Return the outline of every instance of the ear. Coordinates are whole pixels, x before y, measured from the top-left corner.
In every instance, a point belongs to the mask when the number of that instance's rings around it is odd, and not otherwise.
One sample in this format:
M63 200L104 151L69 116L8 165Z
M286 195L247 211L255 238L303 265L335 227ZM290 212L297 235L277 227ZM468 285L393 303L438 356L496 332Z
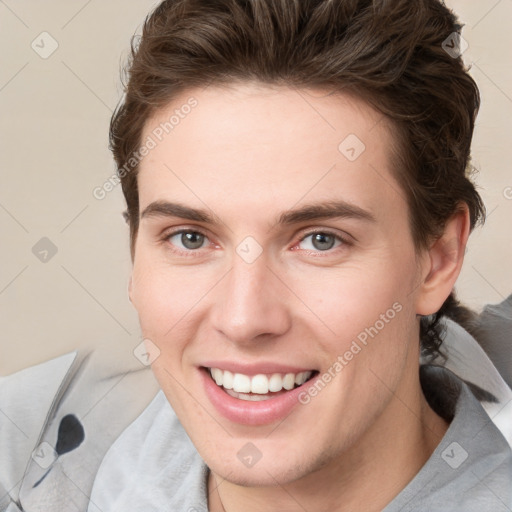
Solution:
M431 315L438 311L452 290L461 270L466 246L470 230L470 219L468 207L464 204L447 222L441 237L435 240L428 250L422 262L422 280L416 298L416 314L421 315Z

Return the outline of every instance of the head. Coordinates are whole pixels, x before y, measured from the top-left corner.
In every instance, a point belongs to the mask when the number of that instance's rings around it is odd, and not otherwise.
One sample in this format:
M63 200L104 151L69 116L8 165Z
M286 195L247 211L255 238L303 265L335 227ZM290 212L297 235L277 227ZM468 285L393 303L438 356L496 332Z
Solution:
M133 264L131 298L139 314L144 337L151 339L161 353L153 365L157 379L206 462L227 473L238 462L231 457L248 439L282 456L262 468L291 479L326 462L323 453L347 450L383 414L389 401L388 390L405 389L418 375L418 352L436 350L440 342L437 320L454 306L453 285L460 270L467 236L484 213L482 202L469 178L470 143L479 102L478 89L461 62L444 51L442 42L461 29L452 13L437 0L399 1L329 0L176 0L162 2L146 20L141 40L133 46L125 97L111 120L111 144L126 198ZM247 372L273 361L332 376L320 394L279 424L257 420L242 426L221 415L204 396L205 367L230 360L252 365ZM289 447L309 441L307 453L296 453ZM248 473L241 476L242 481L252 481Z

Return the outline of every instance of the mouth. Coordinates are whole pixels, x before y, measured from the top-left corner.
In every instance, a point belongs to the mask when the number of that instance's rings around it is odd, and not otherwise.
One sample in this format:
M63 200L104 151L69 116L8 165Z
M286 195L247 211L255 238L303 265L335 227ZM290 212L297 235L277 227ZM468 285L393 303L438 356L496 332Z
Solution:
M261 373L253 375L248 375L240 373L234 373L230 371L212 367L213 368L205 368L206 372L219 388L232 397L241 400L255 402L269 400L280 396L300 387L313 378L318 374L317 370L302 371L297 373L273 373L269 374Z

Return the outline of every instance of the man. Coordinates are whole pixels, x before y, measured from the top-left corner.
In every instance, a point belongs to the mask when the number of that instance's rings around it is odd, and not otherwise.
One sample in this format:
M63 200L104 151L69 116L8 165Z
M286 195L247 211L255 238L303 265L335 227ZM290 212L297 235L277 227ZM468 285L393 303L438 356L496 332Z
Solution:
M441 317L461 313L453 294L469 233L483 213L483 204L466 174L472 130L479 101L477 88L460 61L442 47L448 37L457 42L458 25L450 12L436 0L379 2L254 0L186 1L163 1L147 19L139 46L135 48L125 98L111 121L111 142L128 208L133 266L129 294L139 316L147 356L161 389L149 407L112 443L95 476L88 510L209 510L213 512L284 510L465 510L510 510L512 457L507 441L477 400L505 404L509 390L489 363L494 385L483 387L473 380L471 388L446 368L420 367L419 360L437 362L443 357ZM451 323L453 342L445 347L448 362L476 345L463 329ZM59 424L73 448L81 442L79 421L64 417ZM31 487L38 488L47 476L43 474Z

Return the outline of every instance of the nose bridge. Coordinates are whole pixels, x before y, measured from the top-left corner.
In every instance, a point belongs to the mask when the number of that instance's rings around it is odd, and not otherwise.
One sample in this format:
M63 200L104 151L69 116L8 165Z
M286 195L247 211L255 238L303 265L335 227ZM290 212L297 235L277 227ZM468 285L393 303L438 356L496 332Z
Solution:
M267 259L262 255L251 262L234 253L231 269L225 279L214 307L216 312L214 316L215 327L232 341L240 343L248 342L261 335L276 335L284 333L290 326L290 320L285 298L278 288L279 283L270 267Z

